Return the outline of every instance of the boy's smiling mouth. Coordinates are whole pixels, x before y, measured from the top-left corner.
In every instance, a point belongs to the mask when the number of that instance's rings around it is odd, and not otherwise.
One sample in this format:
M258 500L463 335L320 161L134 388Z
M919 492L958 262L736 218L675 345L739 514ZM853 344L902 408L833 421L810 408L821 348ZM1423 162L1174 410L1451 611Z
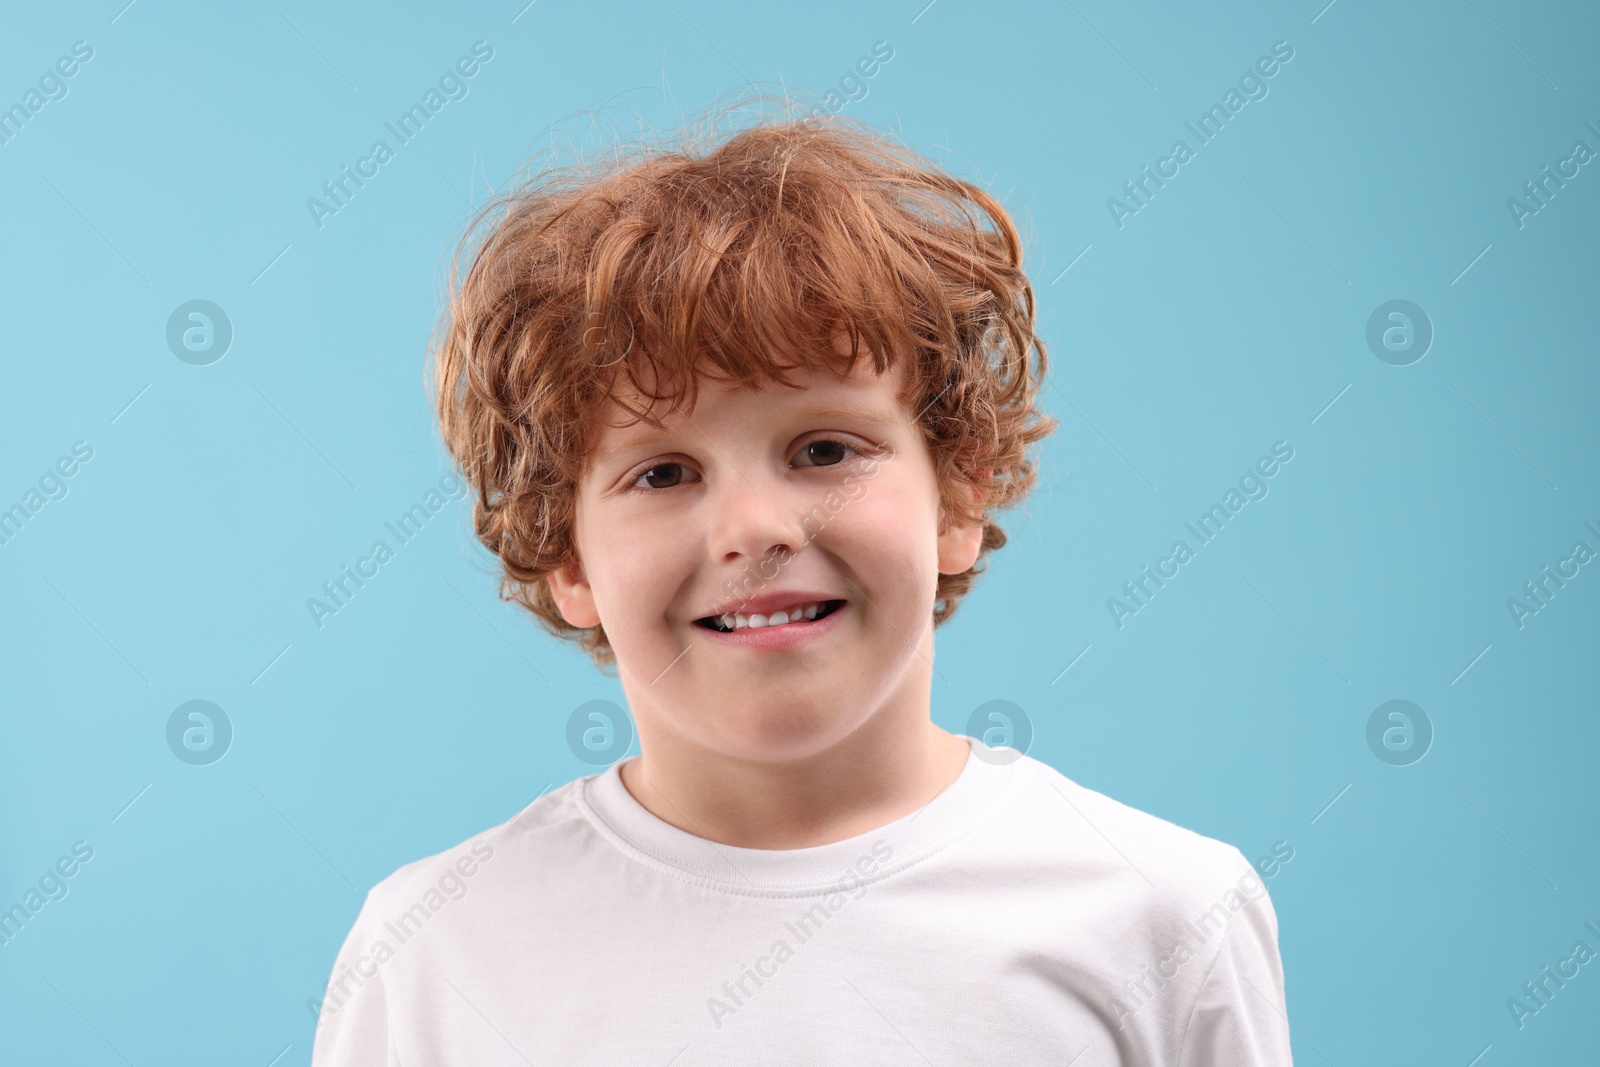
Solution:
M814 599L791 598L781 605L770 605L771 598L761 598L768 602L759 606L771 608L762 612L731 610L697 619L694 624L719 633L731 633L775 627L808 625L831 615L847 602L842 599L826 599L818 597ZM748 606L755 606L761 602L751 601Z

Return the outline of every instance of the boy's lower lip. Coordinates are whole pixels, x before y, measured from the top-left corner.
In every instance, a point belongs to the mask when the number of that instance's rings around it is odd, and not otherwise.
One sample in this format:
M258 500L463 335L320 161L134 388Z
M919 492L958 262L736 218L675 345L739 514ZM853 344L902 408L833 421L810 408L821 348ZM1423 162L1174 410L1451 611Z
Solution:
M824 636L837 626L839 620L852 606L847 600L827 615L812 621L764 627L750 627L725 633L696 625L696 630L702 633L715 644L765 651L785 651Z

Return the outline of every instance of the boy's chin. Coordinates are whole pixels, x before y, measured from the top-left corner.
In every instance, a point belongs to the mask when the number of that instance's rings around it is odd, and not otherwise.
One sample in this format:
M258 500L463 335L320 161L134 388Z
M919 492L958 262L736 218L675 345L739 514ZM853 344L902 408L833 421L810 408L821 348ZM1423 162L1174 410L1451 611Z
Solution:
M742 701L715 718L712 735L705 739L706 746L730 757L759 762L791 762L813 756L833 745L848 728L837 713L790 702L777 702L763 706Z

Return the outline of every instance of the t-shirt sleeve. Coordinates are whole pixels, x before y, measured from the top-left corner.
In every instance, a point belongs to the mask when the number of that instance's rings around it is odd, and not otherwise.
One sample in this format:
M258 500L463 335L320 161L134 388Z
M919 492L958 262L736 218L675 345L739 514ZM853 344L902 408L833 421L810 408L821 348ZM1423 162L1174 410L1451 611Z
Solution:
M1217 957L1201 987L1186 1030L1179 1062L1181 1067L1293 1067L1276 915L1266 892L1248 904L1229 922Z
M388 996L381 967L370 951L376 940L373 895L369 893L337 956L320 1010L312 1049L312 1067L399 1067L389 1039Z

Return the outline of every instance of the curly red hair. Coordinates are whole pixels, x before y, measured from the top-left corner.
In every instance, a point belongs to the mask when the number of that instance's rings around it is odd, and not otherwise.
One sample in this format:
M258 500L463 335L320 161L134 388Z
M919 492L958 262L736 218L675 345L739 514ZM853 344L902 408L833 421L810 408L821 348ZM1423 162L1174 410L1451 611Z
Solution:
M574 628L558 611L545 577L574 558L575 492L598 434L598 414L624 374L633 393L651 400L636 416L659 426L655 404L692 408L701 377L747 386L785 383L788 369L825 366L844 375L864 355L879 374L903 362L904 402L915 415L935 466L944 516L984 528L978 561L967 572L939 576L933 621L945 622L984 567L984 557L1008 540L992 514L1025 498L1037 479L1029 448L1058 426L1037 407L1047 363L1017 228L1003 207L982 188L951 176L922 156L846 119L810 118L758 123L705 144L686 134L668 148L639 144L594 163L550 168L498 195L468 226L451 264L449 301L433 345L437 411L445 444L474 490L474 533L502 563L501 599L519 602L553 635L574 640L604 669L615 660L602 627ZM493 223L474 251L473 235L485 220ZM470 251L471 265L458 287L462 257Z

